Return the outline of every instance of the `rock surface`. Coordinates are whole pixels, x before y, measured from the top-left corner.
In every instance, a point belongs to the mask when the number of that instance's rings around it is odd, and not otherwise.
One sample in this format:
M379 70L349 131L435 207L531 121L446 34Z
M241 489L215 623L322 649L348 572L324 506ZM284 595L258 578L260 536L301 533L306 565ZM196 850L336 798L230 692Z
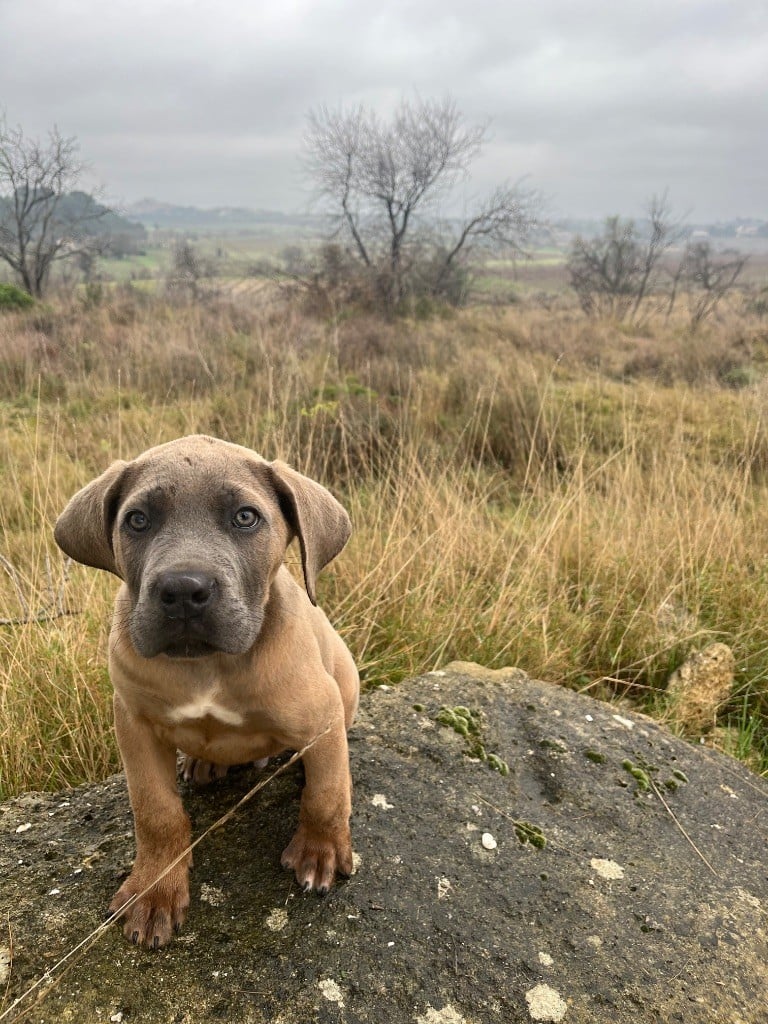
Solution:
M492 673L465 664L366 695L350 744L355 784L353 834L360 870L324 899L301 893L278 861L296 821L301 775L294 767L272 781L230 822L207 837L196 850L190 915L182 935L159 954L131 948L113 926L64 972L57 971L27 1019L44 1024L56 1021L197 1024L226 1020L257 1024L484 1024L490 1022L760 1024L768 1019L768 868L768 785L725 756L685 744L651 721L509 670ZM133 854L131 820L122 776L57 796L27 794L0 812L1 948L12 940L13 961L1 1020L13 1020L35 997L8 1013L11 1002L96 927ZM251 770L234 774L203 791L184 790L197 835L248 791L257 776Z

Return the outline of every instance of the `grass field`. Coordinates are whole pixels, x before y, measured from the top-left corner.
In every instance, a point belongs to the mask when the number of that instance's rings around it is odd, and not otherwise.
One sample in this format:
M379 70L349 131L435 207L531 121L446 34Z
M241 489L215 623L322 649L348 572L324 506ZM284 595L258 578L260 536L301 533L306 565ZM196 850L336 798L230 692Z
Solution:
M367 686L393 682L457 658L497 667L508 664L611 700L625 700L675 723L663 690L669 674L690 652L718 639L733 647L738 665L735 691L721 709L716 740L760 771L768 771L768 516L768 426L765 419L768 324L736 309L692 339L680 324L650 325L640 337L615 324L589 322L573 308L548 311L525 303L385 323L359 313L324 321L257 291L177 304L139 289L116 288L91 305L64 300L27 312L0 315L0 731L0 795L98 778L116 768L105 645L116 581L91 569L65 563L52 542L51 525L71 493L118 457L130 458L148 446L192 431L211 433L284 459L327 484L350 509L356 531L348 547L321 577L321 602L350 644Z

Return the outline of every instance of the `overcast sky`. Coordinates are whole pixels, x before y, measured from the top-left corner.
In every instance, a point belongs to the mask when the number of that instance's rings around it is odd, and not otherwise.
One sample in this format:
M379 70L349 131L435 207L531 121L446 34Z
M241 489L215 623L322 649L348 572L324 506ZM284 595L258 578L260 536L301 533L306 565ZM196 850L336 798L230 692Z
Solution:
M668 189L673 207L697 221L752 215L768 219L768 0L545 0L523 3L493 0L131 0L0 0L0 102L9 121L36 135L53 125L78 138L82 155L112 200L128 202L144 197L203 206L235 205L303 212L310 200L299 159L306 114L313 107L365 104L387 114L401 97L441 98L450 92L468 122L489 121L489 141L475 167L472 187L478 194L498 182L524 177L548 196L552 213L579 216L639 213L650 194Z

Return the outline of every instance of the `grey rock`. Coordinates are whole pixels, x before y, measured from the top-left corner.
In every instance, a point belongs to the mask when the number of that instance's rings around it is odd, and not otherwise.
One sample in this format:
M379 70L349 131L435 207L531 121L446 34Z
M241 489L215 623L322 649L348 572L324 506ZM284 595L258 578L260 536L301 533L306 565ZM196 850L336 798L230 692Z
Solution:
M324 899L301 893L278 861L295 825L301 779L295 767L273 780L234 819L208 836L195 852L190 917L180 937L158 954L136 949L112 926L60 970L53 966L95 929L133 854L131 819L122 776L60 795L29 795L0 809L0 909L4 923L0 947L13 945L13 960L4 1009L48 970L52 972L29 1021L197 1024L226 1020L257 1024L474 1024L562 1020L569 1024L679 1021L688 1024L760 1024L768 1019L768 868L765 855L768 785L736 762L711 750L690 746L647 719L505 669L497 674L460 664L366 696L350 741L354 783L353 835L360 869ZM258 776L246 770L184 797L198 835L245 794ZM466 736L437 720L441 707L468 709L478 730ZM493 834L496 849L484 849L482 834Z

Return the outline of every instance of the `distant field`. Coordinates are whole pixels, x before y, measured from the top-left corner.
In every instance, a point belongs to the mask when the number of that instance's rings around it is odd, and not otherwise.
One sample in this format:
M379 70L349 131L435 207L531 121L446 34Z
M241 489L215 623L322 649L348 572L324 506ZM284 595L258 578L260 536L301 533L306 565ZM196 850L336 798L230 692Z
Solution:
M132 281L155 281L155 285L144 284L148 288L161 287L172 269L174 245L186 239L209 270L211 287L215 289L250 291L245 282L267 277L285 268L287 253L299 251L311 256L323 239L317 228L300 228L295 225L266 224L261 226L243 225L241 229L231 225L220 231L211 226L178 226L174 229L151 230L145 252L120 259L101 259L97 266L98 277L103 281L123 284ZM471 296L482 301L514 302L524 298L549 296L551 302L570 294L566 263L568 248L564 244L539 246L529 253L527 258L512 259L486 258L479 261L471 276ZM741 239L737 243L751 252L741 280L745 286L755 288L768 287L768 241ZM728 240L712 239L715 249L728 248Z

